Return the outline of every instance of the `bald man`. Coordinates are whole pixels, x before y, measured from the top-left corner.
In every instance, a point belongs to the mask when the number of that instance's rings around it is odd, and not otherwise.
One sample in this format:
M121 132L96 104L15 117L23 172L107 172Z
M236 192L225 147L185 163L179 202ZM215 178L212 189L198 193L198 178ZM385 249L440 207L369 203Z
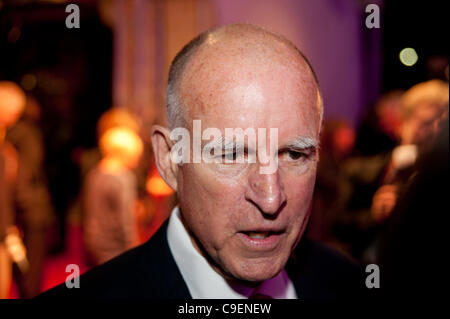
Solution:
M169 219L148 242L81 276L79 288L68 289L63 284L45 295L103 298L230 298L325 299L354 298L364 284L357 267L340 255L318 244L302 238L309 216L318 159L318 144L323 110L317 80L307 60L295 46L285 39L252 25L230 25L208 31L191 41L175 58L170 69L167 90L167 109L168 127L154 126L150 132L158 172L177 194L179 205L173 210Z

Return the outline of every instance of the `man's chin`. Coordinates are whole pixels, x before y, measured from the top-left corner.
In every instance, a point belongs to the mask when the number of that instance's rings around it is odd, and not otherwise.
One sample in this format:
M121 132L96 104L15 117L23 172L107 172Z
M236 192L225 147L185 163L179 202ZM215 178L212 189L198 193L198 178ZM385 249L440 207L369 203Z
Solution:
M254 261L254 260L241 262L236 268L233 272L233 277L243 282L254 283L258 283L269 279L274 277L280 273L284 267L284 265L278 261L267 259L267 260L258 261Z

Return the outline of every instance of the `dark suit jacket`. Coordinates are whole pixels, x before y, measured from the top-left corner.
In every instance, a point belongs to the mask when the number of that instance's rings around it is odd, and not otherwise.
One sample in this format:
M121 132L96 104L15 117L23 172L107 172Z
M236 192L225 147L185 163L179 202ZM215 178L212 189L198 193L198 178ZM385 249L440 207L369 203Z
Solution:
M189 299L191 296L173 257L169 248L167 237L167 221L151 239L142 245L130 250L119 256L87 272L80 277L80 288L68 289L64 283L41 294L38 298L52 297L63 298L126 298ZM294 255L289 261L286 269L296 289L299 299L351 299L361 297L359 291L365 284L358 267L344 257L330 249L320 244L312 242L304 238L300 241Z

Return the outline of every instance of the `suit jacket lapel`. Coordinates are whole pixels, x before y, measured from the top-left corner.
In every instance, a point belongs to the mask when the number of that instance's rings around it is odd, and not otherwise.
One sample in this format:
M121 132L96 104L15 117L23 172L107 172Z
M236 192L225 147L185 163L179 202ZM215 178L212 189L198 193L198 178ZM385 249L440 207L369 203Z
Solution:
M142 283L148 297L164 299L190 299L192 298L173 257L168 244L167 235L167 231L168 221L166 221L157 232L145 245L147 245L146 250L145 259L140 266L140 270L143 277ZM158 287L157 291L152 291L151 287Z

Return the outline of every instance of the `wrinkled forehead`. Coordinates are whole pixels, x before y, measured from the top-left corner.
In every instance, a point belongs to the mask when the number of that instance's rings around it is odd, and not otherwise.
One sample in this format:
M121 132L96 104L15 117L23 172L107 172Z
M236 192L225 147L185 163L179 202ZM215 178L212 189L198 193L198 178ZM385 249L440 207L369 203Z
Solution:
M260 43L249 41L207 41L187 64L183 77L180 82L180 96L190 120L199 119L209 127L216 127L220 129L228 127L240 127L244 129L250 127L275 127L289 131L307 131L311 134L316 134L319 127L318 96L319 92L312 73L307 64L294 49L281 42Z

